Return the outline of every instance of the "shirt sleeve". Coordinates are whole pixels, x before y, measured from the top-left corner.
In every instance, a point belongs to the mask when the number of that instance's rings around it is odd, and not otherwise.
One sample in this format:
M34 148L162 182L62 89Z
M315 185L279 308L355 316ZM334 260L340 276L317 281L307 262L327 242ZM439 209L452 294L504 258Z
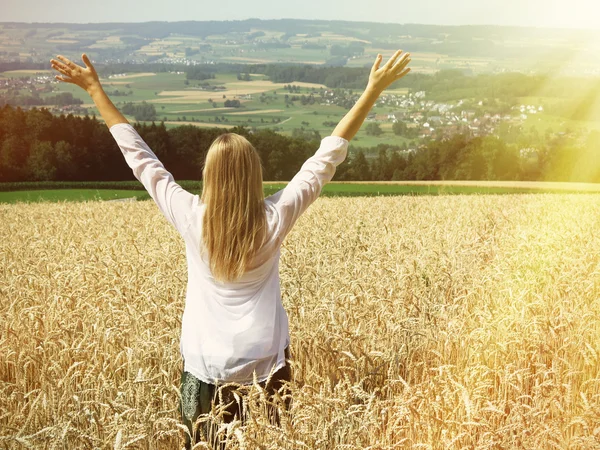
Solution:
M324 185L332 179L338 165L344 161L347 155L348 141L342 137L334 136L329 136L322 139L320 146L316 153L305 162L299 171L288 184L285 188L267 198L266 201L271 201L275 207L279 216L279 234L282 239L287 235L300 216L319 196Z
M112 126L109 130L116 141L124 156L127 164L132 170L135 177L141 182L164 216L182 235L189 225L188 217L193 207L198 201L198 196L190 193L185 190L178 184L141 137L132 125L127 123L120 123Z

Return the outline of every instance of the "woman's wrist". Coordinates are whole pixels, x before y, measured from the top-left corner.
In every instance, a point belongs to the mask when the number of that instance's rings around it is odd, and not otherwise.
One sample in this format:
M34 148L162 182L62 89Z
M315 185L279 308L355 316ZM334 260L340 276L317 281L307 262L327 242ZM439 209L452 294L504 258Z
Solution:
M382 89L369 83L365 89L364 94L370 97L374 97L376 99L380 96L384 89Z
M103 89L100 83L94 83L86 89L86 90L91 97L93 97L98 94L103 92Z

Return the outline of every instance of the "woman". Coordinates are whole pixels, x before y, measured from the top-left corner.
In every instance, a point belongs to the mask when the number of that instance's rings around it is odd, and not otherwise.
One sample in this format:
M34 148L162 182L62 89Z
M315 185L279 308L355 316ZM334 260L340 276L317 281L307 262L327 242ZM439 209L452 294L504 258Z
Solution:
M292 378L289 363L289 336L287 315L282 306L278 270L281 243L301 215L319 196L324 185L331 180L337 167L346 158L348 143L359 129L376 100L385 88L408 73L409 54L399 50L381 68L382 55L378 56L371 69L366 90L329 136L322 139L319 148L284 189L267 198L263 197L261 163L257 152L244 137L229 132L215 139L208 152L202 175L204 189L200 198L182 189L104 92L95 69L86 55L82 55L84 68L61 56L51 60L52 67L61 73L56 79L78 85L89 93L137 179L141 182L166 218L185 240L188 269L188 280L180 348L184 363L181 386L181 411L183 420L191 433L186 439L186 448L191 448L192 442L201 436L192 426L200 415L209 412L218 397L225 403L225 422L244 417L233 399L232 388L220 386L225 383L252 384L255 378L273 396ZM204 427L204 433L210 432L210 427Z

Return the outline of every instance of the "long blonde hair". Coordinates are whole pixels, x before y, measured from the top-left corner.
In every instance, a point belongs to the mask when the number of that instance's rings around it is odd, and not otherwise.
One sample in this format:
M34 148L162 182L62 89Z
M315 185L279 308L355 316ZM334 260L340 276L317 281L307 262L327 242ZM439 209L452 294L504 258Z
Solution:
M247 269L254 256L261 246L266 236L266 219L262 181L262 165L257 151L246 138L234 133L226 133L217 137L209 148L202 173L203 181L202 202L207 206L203 218L202 238L208 253L212 275L217 281L233 281L241 276Z

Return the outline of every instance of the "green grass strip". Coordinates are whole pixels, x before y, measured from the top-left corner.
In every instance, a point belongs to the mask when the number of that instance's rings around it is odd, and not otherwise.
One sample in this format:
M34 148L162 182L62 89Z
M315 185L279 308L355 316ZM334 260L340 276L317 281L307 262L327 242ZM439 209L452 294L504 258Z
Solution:
M321 196L326 197L385 196L410 195L508 194L555 193L560 194L581 193L581 191L571 190L528 188L520 188L473 186L407 185L381 184L349 184L337 183L325 185ZM4 191L0 190L0 203L35 202L90 201L126 199L134 197L138 200L147 200L151 198L142 187L140 183L130 182L119 182L119 186L126 186L125 189L98 188L99 183L93 183L97 188L79 188L75 189L64 187L57 189L39 189ZM284 188L287 183L270 183L264 185L264 196L269 196ZM199 182L190 182L185 188L195 194L200 194ZM111 182L106 184L114 187L115 183ZM137 185L137 189L132 188Z

